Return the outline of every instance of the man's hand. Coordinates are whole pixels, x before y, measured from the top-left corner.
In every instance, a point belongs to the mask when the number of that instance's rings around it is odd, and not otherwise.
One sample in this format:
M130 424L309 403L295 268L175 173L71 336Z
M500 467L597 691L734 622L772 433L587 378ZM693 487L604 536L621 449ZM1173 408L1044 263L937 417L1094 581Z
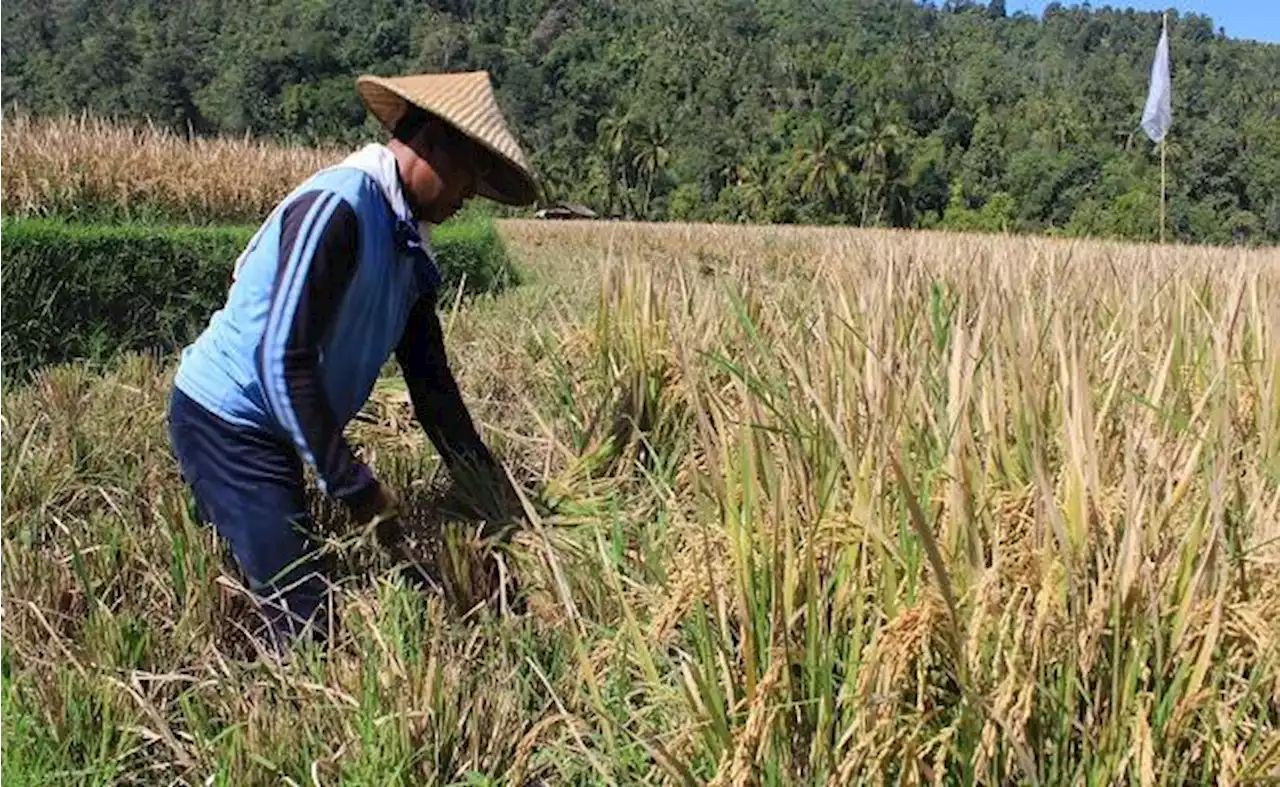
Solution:
M351 513L356 522L362 525L370 523L375 517L395 518L398 507L398 501L394 493L379 480L375 479L373 483L374 489L353 501L350 507Z
M399 502L395 494L379 480L374 480L374 488L368 496L352 503L351 510L352 515L361 526L367 525L375 519L380 518L376 526L376 539L383 548L395 549L403 539L403 530L399 517Z

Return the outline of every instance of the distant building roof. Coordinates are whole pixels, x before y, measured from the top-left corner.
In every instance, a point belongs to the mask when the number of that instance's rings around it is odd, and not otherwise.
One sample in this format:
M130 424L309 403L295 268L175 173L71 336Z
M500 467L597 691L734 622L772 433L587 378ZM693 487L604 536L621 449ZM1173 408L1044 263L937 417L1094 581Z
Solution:
M538 210L534 215L540 219L595 219L599 216L589 208L580 204L558 203Z

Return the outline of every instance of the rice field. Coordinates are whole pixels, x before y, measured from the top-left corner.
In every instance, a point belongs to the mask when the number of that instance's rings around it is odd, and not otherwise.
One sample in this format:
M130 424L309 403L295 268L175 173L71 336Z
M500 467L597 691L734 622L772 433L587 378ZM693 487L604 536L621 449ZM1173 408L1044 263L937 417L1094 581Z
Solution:
M130 355L106 372L60 366L23 385L5 384L3 424L4 772L20 784L865 785L1246 785L1280 781L1280 256L1274 252L877 231L506 221L500 231L531 283L451 310L444 318L452 360L481 429L527 493L525 525L509 542L485 542L455 505L393 373L349 432L373 467L407 499L411 549L431 578L425 589L320 498L314 508L339 559L342 627L327 651L303 650L284 662L258 652L245 632L253 617L219 542L194 520L167 449L163 412L173 361Z
M250 137L188 138L149 124L129 124L95 116L35 117L20 111L6 112L0 131L0 206L5 216L44 216L101 221L157 221L198 223L258 222L297 185L316 170L342 160L347 151L282 145Z

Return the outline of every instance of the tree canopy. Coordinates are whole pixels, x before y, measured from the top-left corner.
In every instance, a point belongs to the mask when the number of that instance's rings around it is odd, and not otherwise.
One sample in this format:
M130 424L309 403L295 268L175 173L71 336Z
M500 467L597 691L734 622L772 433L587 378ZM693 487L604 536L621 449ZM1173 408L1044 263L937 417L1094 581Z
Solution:
M3 6L3 100L42 114L70 110L150 120L196 134L249 132L290 141L356 144L376 132L354 92L355 75L481 68L490 70L506 112L552 199L585 203L604 215L649 219L816 223L1041 232L1151 239L1158 235L1160 155L1138 126L1161 22L1160 14L1053 3L1039 16L1008 14L1002 1L919 4L902 0L501 0L59 0L53 3L16 0ZM1228 39L1208 17L1170 13L1174 121L1168 144L1169 232L1179 240L1215 243L1280 241L1280 46Z

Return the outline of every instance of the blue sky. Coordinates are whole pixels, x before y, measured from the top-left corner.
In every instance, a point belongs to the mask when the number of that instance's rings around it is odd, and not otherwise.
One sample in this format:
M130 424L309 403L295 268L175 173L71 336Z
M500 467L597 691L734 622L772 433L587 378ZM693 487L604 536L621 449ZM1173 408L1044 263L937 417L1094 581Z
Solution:
M1175 9L1182 13L1193 13L1210 16L1214 21L1215 29L1222 26L1228 36L1234 38L1245 38L1275 43L1280 43L1280 0L1093 0L1092 5L1096 8L1107 6L1154 11ZM1006 0L1006 8L1009 13L1024 11L1039 15L1050 0ZM1065 6L1080 5L1080 0L1061 0Z

